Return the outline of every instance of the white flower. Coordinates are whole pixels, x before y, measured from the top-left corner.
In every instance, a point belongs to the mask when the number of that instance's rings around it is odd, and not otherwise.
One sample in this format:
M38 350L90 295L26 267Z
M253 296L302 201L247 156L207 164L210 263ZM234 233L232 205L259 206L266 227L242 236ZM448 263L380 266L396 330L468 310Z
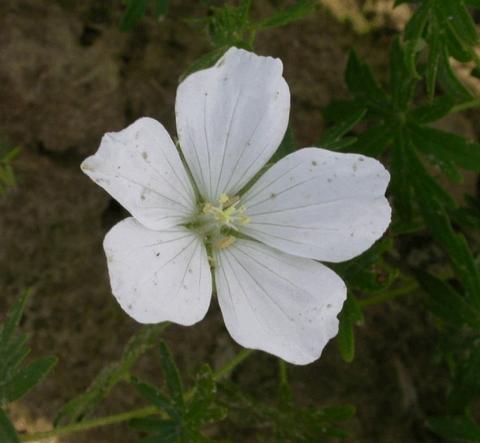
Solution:
M213 274L217 295L226 326L232 337L243 346L268 352L295 364L307 364L318 358L326 344L338 331L338 315L346 296L346 288L340 277L318 261L339 262L351 259L369 248L384 232L390 221L390 207L384 195L390 175L378 161L361 155L336 153L317 148L304 148L286 156L251 184L280 144L288 124L290 101L289 89L282 75L282 61L231 48L214 67L194 73L178 86L176 101L176 119L179 144L189 171L184 165L174 143L162 125L151 118L142 118L120 132L105 134L97 153L83 161L82 170L133 214L112 228L104 240L112 291L121 307L140 323L174 322L183 325L192 325L204 317L210 304Z

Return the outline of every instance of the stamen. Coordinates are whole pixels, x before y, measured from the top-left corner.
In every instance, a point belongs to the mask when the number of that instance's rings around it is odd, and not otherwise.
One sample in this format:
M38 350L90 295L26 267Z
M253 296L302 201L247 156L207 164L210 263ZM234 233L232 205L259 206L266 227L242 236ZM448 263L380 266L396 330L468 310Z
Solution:
M217 241L215 246L219 249L224 249L230 246L235 243L236 239L234 236L226 236L228 237L224 237Z
M239 231L239 225L244 225L250 223L251 219L245 213L247 208L243 205L236 207L240 200L240 196L235 196L231 197L226 194L221 194L218 200L218 206L209 202L205 203L201 209L201 213L205 216L208 216L206 222L210 225L209 230L215 229L219 231L224 227L234 231ZM226 247L234 243L230 239L228 243L220 243L228 245L220 247L222 248Z
M221 206L222 204L222 208L230 199L230 197L226 194L223 193L220 195L219 202Z

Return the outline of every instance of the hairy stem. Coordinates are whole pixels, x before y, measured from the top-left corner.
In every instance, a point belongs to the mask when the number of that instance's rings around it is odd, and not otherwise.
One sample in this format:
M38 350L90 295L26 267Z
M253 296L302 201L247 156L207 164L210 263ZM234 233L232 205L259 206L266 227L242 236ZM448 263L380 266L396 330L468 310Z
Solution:
M96 428L124 422L128 421L135 418L141 418L152 415L162 414L164 411L154 406L149 406L113 415L71 424L48 431L29 434L19 436L20 442L36 442L77 432L85 431ZM214 373L214 377L217 381L226 376L239 365L249 356L255 351L244 349ZM185 394L187 398L191 397L193 391L191 390Z

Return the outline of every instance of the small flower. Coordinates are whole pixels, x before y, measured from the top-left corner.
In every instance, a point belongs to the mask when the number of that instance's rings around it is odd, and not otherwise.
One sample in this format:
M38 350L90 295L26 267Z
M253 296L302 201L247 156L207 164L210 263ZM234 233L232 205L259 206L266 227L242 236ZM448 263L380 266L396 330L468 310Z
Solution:
M390 175L377 160L359 155L337 153L317 148L305 148L288 155L255 179L280 144L287 127L290 107L290 92L282 74L282 61L231 47L214 67L191 74L178 87L176 101L176 119L179 145L185 161L185 166L174 143L162 125L151 118L141 118L121 132L105 134L97 153L83 161L82 170L124 206L133 215L113 227L104 240L112 291L122 308L137 321L143 323L173 322L183 325L193 325L204 317L210 304L213 274L218 299L227 329L235 340L243 346L268 352L295 364L306 364L318 359L326 344L338 331L338 315L346 296L346 288L340 277L318 261L339 262L351 259L369 248L384 232L390 221L390 207L384 195Z

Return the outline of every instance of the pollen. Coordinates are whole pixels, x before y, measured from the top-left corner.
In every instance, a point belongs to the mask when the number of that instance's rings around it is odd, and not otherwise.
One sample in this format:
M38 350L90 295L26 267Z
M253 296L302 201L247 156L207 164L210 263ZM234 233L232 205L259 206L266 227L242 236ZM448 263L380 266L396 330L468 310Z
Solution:
M218 242L214 245L219 249L225 249L234 244L236 240L237 239L233 236L226 236L217 241Z
M219 198L217 205L208 202L203 205L201 212L205 215L210 216L220 226L225 226L234 230L238 230L237 225L244 225L250 223L251 219L246 214L246 209L244 205L237 207L240 200L240 196L234 196L232 197L222 193Z

